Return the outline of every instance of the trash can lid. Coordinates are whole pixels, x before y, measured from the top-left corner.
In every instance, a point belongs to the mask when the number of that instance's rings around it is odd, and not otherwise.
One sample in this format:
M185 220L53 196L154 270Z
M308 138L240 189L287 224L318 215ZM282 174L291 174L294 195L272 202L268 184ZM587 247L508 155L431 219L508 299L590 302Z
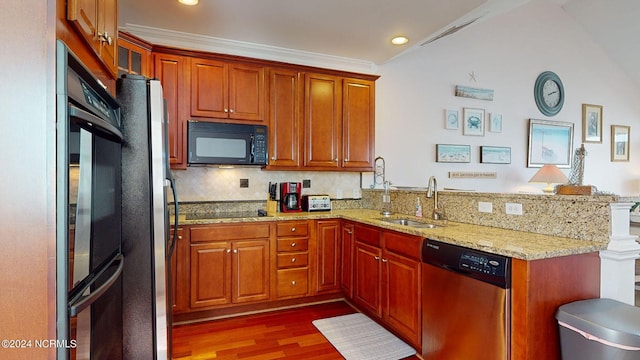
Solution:
M570 303L560 306L556 314L556 319L578 329L604 340L621 345L633 347L640 347L640 308L636 307L611 299L590 299Z

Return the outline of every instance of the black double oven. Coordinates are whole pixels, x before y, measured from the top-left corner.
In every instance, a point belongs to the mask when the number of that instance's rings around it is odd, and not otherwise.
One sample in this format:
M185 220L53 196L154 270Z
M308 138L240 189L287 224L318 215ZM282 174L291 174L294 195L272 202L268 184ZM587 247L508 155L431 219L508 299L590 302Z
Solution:
M57 338L66 345L58 348L58 359L122 359L122 272L123 268L121 202L122 198L121 179L121 152L122 142L120 106L64 44L58 40L57 47L56 91L57 125L57 254Z

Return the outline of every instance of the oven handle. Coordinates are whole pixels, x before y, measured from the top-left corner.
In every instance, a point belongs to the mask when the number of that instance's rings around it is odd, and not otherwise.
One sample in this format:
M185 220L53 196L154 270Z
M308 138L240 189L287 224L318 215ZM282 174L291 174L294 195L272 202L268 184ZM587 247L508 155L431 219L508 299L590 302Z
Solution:
M101 273L94 277L86 286L81 293L92 285L100 276L104 271L116 262L118 262L116 270L103 285L93 291L88 295L81 297L69 306L70 316L73 317L92 304L110 288L117 280L121 276L123 268L123 254L118 254L104 269Z
M121 132L118 128L101 118L77 107L69 103L69 114L72 119L78 119L73 122L82 128L92 133L112 141L119 143L123 143L123 136Z

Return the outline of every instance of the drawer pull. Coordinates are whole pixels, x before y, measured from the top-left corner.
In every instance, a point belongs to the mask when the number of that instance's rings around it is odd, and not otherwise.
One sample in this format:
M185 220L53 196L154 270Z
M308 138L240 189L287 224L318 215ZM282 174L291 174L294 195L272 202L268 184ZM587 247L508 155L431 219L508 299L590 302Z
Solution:
M291 262L294 263L296 262L296 258L295 257L291 259Z
M294 228L293 226L291 229L291 232L295 232L296 230L295 226Z
M292 242L291 245L291 247L296 247L296 242Z
M374 256L375 261L376 260L380 260L380 257L378 256Z
M234 254L237 254L238 252L237 248L236 250L235 248L233 251Z
M296 281L294 280L292 280L291 283L292 286L295 286L296 285Z

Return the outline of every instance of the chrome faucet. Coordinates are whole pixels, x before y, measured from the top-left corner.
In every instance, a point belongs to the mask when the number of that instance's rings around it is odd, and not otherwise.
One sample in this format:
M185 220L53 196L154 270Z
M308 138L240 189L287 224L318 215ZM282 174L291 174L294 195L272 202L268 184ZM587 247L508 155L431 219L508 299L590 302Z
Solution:
M435 176L430 176L428 181L427 192L427 198L434 198L434 205L432 215L432 219L439 220L443 218L444 214L438 207L438 202L437 181Z

